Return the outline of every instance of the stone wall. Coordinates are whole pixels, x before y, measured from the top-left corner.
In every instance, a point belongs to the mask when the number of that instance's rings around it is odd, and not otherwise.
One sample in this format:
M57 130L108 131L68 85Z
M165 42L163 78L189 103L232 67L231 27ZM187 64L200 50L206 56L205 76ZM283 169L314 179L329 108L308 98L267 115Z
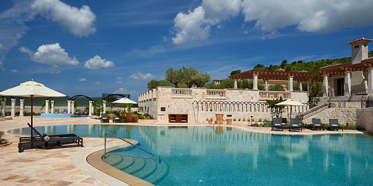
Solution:
M356 125L361 128L363 128L372 135L373 133L373 108L367 108L363 109L357 109L356 114L357 118Z
M327 124L329 124L329 119L338 119L340 125L346 125L346 123L349 123L351 125L356 125L357 115L356 113L358 109L356 108L329 108L327 109L322 111L310 117L303 120L303 123L307 123L311 124L312 122L312 118L316 118L321 119L321 122Z
M41 107L42 106L34 106L33 109L34 112L37 113L45 113L45 106L42 110ZM59 112L62 113L63 113L64 109L67 109L67 106L55 106L54 109L59 109ZM122 107L113 107L112 111L121 111L125 109ZM24 109L25 112L31 112L31 106L25 106ZM11 106L7 105L5 109L5 112L10 112L11 110ZM79 106L75 109L81 109L79 110L83 111L87 108L84 106ZM20 106L15 106L15 112L19 112L20 110ZM131 108L132 112L137 111L137 108ZM111 109L110 107L106 107L106 111L111 111ZM0 106L0 114L2 108ZM127 109L126 110L127 112ZM49 111L50 113L50 110Z
M141 111L151 114L160 123L168 123L168 118L169 114L187 114L189 123L208 123L207 119L211 119L216 120L216 114L223 114L223 120L230 119L234 119L243 121L243 119L248 120L253 116L254 121L265 120L271 120L271 113L265 101L260 99L259 91L244 89L213 89L199 88L183 89L168 87L158 87L139 96L139 106ZM304 103L308 101L307 92L290 92L290 97ZM293 108L292 113L296 114L304 111L308 108L302 108ZM283 115L287 115L286 111Z

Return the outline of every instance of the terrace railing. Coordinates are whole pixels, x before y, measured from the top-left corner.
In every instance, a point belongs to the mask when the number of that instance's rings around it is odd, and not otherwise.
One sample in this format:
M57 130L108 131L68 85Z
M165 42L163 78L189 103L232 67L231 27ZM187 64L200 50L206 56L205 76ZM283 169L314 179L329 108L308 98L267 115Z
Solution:
M184 88L186 89L180 88L172 88L171 91L172 98L192 98L192 89L190 89Z
M284 99L289 99L290 97L290 92L280 91L260 91L259 94L259 99L260 101L269 100L275 100L280 98L281 96Z
M224 90L208 89L207 92L206 97L209 98L224 98L225 100L226 96L226 91Z

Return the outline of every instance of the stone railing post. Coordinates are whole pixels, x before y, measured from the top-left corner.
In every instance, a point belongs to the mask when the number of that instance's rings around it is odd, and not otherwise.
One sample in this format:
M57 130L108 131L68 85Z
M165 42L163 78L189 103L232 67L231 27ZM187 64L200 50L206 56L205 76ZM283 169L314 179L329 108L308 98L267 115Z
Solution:
M234 79L234 89L237 89L237 79Z
M75 111L75 102L73 99L71 102L71 115L74 115Z
M45 113L49 113L49 100L45 100Z
M89 101L89 116L92 116L92 101Z
M67 100L68 105L67 108L67 113L69 113L70 115L71 111L70 113L71 105L71 100Z
M289 77L288 86L288 91L293 91L293 76L289 76L288 79Z
M258 90L258 74L253 74L253 90Z
M54 113L54 100L51 100L51 112L49 113Z
M328 77L329 75L328 74L324 74L323 77L323 97L328 97Z
M11 98L11 117L15 117L15 105L16 99L15 98Z

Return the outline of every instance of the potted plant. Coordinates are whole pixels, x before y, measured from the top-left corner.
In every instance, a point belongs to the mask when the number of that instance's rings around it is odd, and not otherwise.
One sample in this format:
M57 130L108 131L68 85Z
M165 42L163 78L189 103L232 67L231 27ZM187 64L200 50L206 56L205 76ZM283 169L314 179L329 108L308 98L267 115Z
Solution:
M208 121L209 124L212 124L213 120L211 117Z
M138 122L138 117L139 119L138 114L134 114L133 117L133 122Z
M128 122L132 122L133 114L132 112L131 114L131 104L128 104L127 106L126 121Z

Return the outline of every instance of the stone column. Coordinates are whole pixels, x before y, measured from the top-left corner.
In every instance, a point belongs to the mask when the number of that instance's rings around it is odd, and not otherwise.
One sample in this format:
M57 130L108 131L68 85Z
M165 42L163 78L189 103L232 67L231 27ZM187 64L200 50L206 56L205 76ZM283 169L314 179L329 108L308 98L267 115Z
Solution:
M24 108L24 99L20 99L20 116L23 116Z
M288 91L293 91L293 76L289 76L288 79L289 79L288 84Z
M345 83L344 96L350 96L351 94L351 75L350 77L351 72L350 71L346 71L345 74L345 80L344 78Z
M323 97L328 97L328 77L329 75L328 74L324 74L323 77Z
M4 98L4 102L2 104L2 116L5 116L5 112L6 102L6 98Z
M49 113L49 100L45 100L45 113Z
M299 90L302 91L303 91L303 88L302 83L303 82L299 81Z
M268 91L268 80L265 80L265 91Z
M68 105L67 108L67 113L69 113L70 115L71 111L70 113L71 105L71 100L67 100Z
M258 74L253 74L253 90L258 90Z
M49 113L54 113L54 100L51 100L51 112Z
M11 117L15 117L15 105L16 99L15 98L11 98Z
M234 79L234 89L237 89L237 79Z
M103 100L103 113L106 113L106 100Z
M75 105L75 101L73 99L71 102L71 115L74 115L75 110L74 103Z
M372 88L373 90L373 66L372 68L368 68L368 95L372 95L373 93Z
M89 101L89 116L92 116L92 101Z

